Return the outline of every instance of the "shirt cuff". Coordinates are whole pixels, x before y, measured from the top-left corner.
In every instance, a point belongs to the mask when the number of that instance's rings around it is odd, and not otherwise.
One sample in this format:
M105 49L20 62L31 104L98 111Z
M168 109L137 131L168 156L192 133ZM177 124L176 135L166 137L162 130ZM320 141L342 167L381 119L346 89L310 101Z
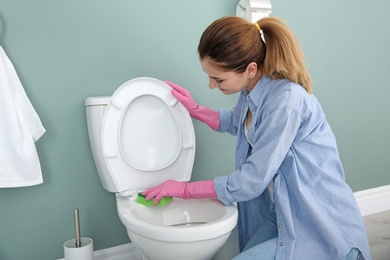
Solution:
M223 204L227 206L233 204L233 198L227 190L226 188L227 186L227 182L229 175L225 175L227 176L218 176L214 178L214 187L215 191L217 194L218 198Z

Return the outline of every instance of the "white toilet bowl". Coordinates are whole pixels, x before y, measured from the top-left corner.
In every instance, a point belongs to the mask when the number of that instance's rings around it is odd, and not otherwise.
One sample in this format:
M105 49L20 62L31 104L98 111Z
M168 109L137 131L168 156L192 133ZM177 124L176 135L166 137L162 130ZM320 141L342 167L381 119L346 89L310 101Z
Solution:
M128 233L131 240L140 250L146 259L153 260L210 259L223 245L236 225L238 217L238 212L236 206L224 206L218 199L195 199L185 200L174 198L172 202L162 207L147 207L136 202L137 193L171 179L182 181L190 181L195 153L195 136L191 119L183 105L174 98L170 92L170 87L162 81L150 78L138 78L129 81L122 85L112 96L98 97L90 97L86 99L88 129L93 156L103 186L107 191L116 193L117 208L118 214Z
M175 199L170 203L163 207L146 207L121 196L117 194L117 206L119 217L126 228L131 241L137 245L147 259L162 259L160 260L183 259L190 260L211 259L224 244L227 240L237 222L237 211L235 206L225 206L219 201L215 199L191 199L187 200Z

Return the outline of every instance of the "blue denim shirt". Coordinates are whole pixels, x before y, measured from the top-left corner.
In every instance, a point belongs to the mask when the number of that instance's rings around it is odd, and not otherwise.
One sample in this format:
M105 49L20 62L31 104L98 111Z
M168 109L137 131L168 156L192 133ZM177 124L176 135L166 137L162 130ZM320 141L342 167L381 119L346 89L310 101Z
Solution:
M336 139L315 96L306 92L303 87L287 80L274 80L264 76L251 92L243 90L233 110L219 110L220 125L217 131L226 132L237 136L235 163L236 170L230 175L215 177L214 184L218 197L226 206L238 201L239 219L238 224L240 248L241 250L260 225L273 205L266 186L274 180L274 198L278 228L278 244L276 259L317 259L326 260L343 259L353 247L358 248L366 259L370 259L370 254L365 226L351 189L346 183L337 148ZM244 123L248 108L252 113L252 123L249 128L248 141L244 135Z

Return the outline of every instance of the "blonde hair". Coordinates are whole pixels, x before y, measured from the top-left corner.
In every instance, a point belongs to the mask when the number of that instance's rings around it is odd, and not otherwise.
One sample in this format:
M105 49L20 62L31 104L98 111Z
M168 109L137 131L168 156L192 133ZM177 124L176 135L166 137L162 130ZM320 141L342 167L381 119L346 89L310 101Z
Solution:
M264 35L265 43L262 39L258 29L255 25L241 18L233 16L227 16L219 19L212 23L204 32L201 37L198 47L198 51L200 59L208 57L222 68L228 70L232 70L240 73L245 71L249 63L256 62L258 67L269 77L275 79L287 79L303 86L308 93L312 93L311 82L311 78L305 65L303 53L298 41L291 31L280 19L273 17L268 17L260 19L257 23Z

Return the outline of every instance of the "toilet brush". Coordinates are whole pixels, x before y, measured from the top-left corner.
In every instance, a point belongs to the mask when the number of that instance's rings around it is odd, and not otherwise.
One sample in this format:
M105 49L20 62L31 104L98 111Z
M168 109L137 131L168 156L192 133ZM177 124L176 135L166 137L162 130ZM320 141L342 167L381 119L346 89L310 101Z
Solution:
M80 232L79 214L79 209L77 208L75 208L74 211L75 230L75 236L76 234L75 242L76 248L77 248L81 247Z

